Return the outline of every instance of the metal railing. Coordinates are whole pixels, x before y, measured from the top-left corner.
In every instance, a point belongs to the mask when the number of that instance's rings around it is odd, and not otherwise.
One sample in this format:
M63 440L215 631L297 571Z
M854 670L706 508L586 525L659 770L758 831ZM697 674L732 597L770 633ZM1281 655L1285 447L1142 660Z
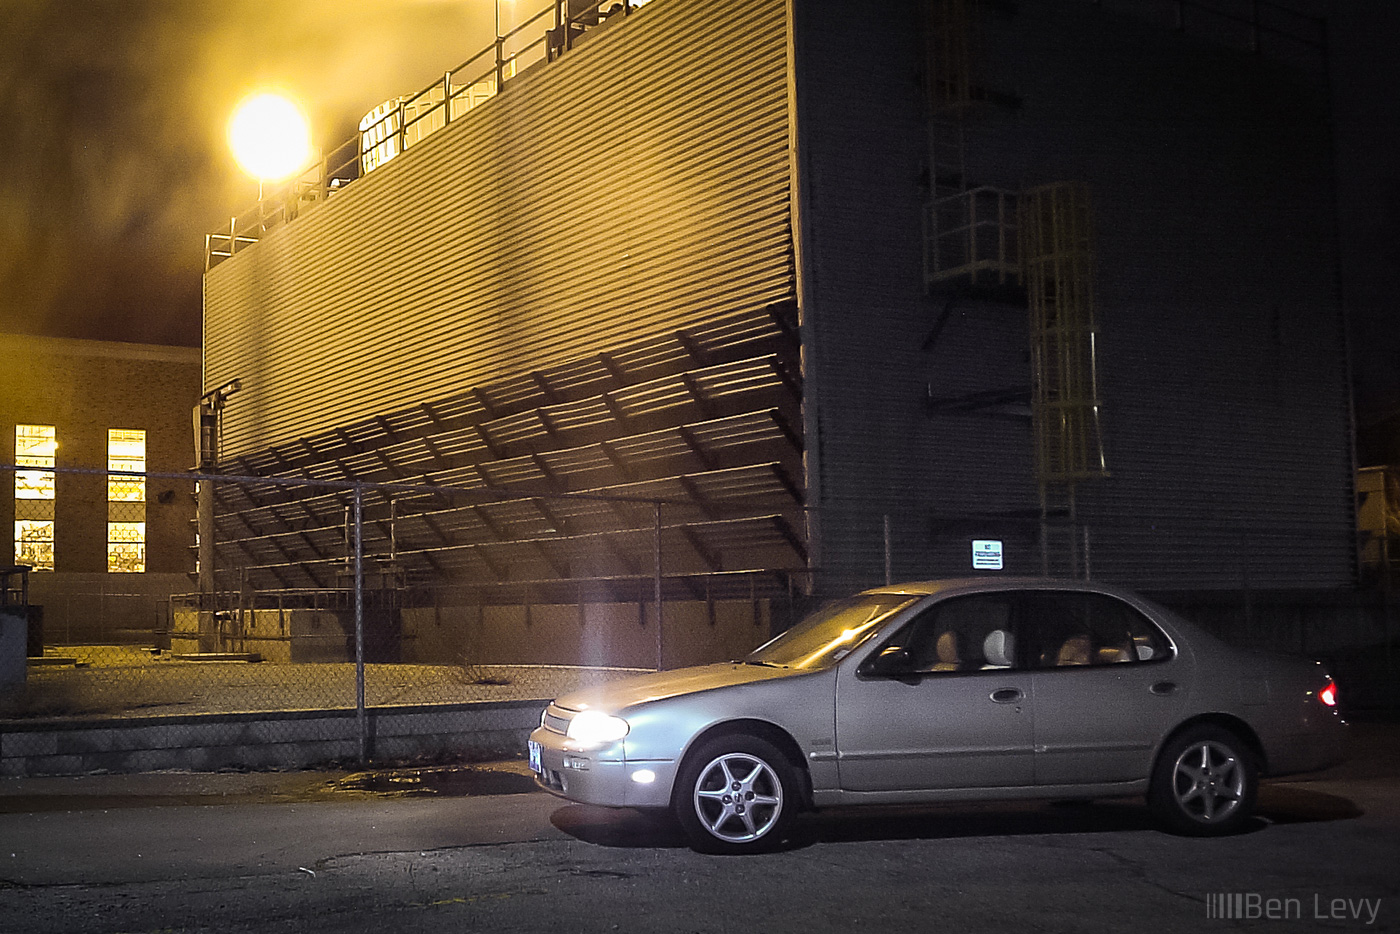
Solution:
M970 285L1018 285L1022 279L1022 268L1018 248L1017 193L986 186L982 186L937 199L927 204L924 211L925 281L928 286L955 279L965 279Z

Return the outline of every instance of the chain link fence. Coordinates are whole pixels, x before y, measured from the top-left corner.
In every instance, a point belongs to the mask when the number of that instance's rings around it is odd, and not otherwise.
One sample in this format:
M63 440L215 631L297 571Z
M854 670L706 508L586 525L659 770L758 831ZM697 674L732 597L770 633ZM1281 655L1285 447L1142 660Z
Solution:
M743 479L727 506L631 495L499 492L482 488L57 469L57 474L107 474L125 490L157 481L187 482L200 505L180 544L184 574L157 568L161 546L136 525L147 505L138 495L109 499L107 514L87 527L90 539L106 535L107 571L96 570L96 542L85 543L91 568L72 569L61 532L52 570L9 573L5 611L27 619L24 669L0 696L0 716L27 721L266 713L272 716L304 711L412 708L421 713L490 701L546 701L580 687L639 672L741 656L801 612L803 579L788 518L761 507L772 488ZM775 558L791 566L771 571Z
M1052 573L1132 583L1097 544L1132 534L1167 542L1190 533L1185 526L1108 525L1033 516L936 517L868 506L805 512L751 476L691 498L587 495L551 491L151 473L139 477L201 484L199 517L182 542L185 563L212 562L195 573L66 572L61 536L54 571L28 573L26 594L10 574L3 613L28 616L27 637L0 650L29 656L0 701L4 717L26 720L274 713L323 710L446 709L482 701L544 701L578 688L637 672L738 657L798 619L819 601L892 581L978 572L1037 575L1047 563ZM1286 530L1254 530L1255 544L1221 542L1221 587L1158 597L1232 642L1324 656L1361 706L1393 706L1397 667L1395 606L1383 598L1336 593L1286 599L1269 578L1270 548L1286 550ZM138 500L109 499L107 560L147 562L159 552L158 542L129 539ZM808 519L850 545L811 568L805 550Z

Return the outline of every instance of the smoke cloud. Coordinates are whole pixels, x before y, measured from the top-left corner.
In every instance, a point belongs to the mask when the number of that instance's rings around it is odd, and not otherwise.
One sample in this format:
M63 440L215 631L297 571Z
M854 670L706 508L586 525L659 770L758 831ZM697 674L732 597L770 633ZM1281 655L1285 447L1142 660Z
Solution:
M274 89L297 99L312 121L315 143L328 149L351 137L359 116L387 98L417 90L491 43L495 27L494 0L220 0L0 0L0 176L0 331L198 345L204 236L256 199L256 183L239 174L225 143L226 121L239 100L256 90Z

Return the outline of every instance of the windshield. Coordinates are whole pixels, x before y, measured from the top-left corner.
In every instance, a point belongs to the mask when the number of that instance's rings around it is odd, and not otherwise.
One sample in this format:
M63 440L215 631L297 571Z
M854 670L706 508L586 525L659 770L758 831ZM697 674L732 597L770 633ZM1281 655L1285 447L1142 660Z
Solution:
M874 632L878 625L895 612L916 601L919 597L903 594L862 594L828 604L745 657L747 663L799 669L815 670L835 664Z

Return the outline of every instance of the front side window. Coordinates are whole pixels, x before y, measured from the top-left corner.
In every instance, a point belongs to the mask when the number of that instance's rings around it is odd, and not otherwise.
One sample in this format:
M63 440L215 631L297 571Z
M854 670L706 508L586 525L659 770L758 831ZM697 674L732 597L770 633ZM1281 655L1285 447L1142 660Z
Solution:
M1005 592L952 598L935 604L904 627L879 650L878 655L887 657L900 652L900 671L916 674L937 674L1004 670L1016 667L1017 659L1015 632L1013 628L1013 595Z
M1041 591L1027 595L1027 619L1036 637L1032 655L1038 668L1063 668L1110 665L1163 660L1171 655L1170 643L1160 629L1133 607L1107 594Z
M20 468L40 468L16 470L14 484L15 509L14 550L16 564L27 565L36 570L54 570L54 529L55 475L51 468L56 466L56 430L54 426L30 425L15 425L15 465Z
M814 670L835 664L876 631L879 625L893 614L916 600L916 596L877 593L860 595L828 604L745 657L744 661L751 664Z

